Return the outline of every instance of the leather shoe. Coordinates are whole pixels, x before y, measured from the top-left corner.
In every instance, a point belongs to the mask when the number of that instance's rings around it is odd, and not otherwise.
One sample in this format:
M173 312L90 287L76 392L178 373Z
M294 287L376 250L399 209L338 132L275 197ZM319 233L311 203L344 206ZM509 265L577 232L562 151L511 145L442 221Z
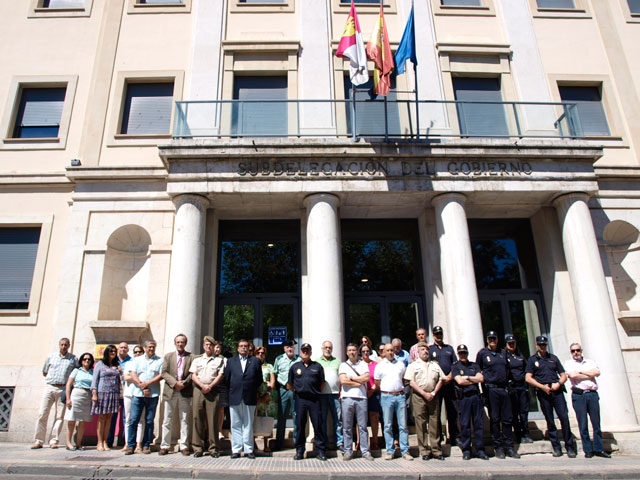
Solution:
M567 450L567 454L569 458L576 458L577 455L575 450Z
M489 460L489 458L485 452L483 451L481 451L476 454L477 459L478 458L484 460Z
M165 448L161 448L158 453L161 456L167 455L169 452L169 450Z
M240 458L240 453L232 453L230 457L232 459L236 459Z
M502 448L496 448L495 451L495 457L499 459L505 459L505 453Z
M520 456L514 449L510 448L506 450L506 456L517 459L521 458Z
M525 443L529 444L534 442L533 441L529 436L525 436L521 439L520 443Z
M553 452L553 457L561 457L563 455L562 451L558 449L554 449Z
M585 458L591 458L595 455L594 454L593 452L585 452L585 455L584 453Z
M304 458L304 454L300 454L296 453L293 458L293 460L302 460Z
M213 458L219 458L220 454L216 451L212 452L210 452L209 455Z
M320 454L316 455L316 459L320 461L327 461L327 458L325 454L323 453L324 454Z
M180 450L180 453L185 456L189 456L190 454L190 452L188 448L183 448L185 449Z
M438 455L431 457L436 460L444 461L445 459L446 458L442 455Z
M592 453L596 456L604 458L611 458L611 455L608 453L604 451L596 451Z
M256 458L254 453L248 453L244 455L245 458L254 459Z
M134 450L131 448L127 448L123 451L124 455L130 455L134 454Z
M427 461L431 458L430 457L429 455L423 455L422 458L422 460Z
M471 458L471 453L469 452L464 452L463 455L463 460L470 460Z
M203 452L201 451L195 451L193 455L195 459L196 458L199 458L203 456Z

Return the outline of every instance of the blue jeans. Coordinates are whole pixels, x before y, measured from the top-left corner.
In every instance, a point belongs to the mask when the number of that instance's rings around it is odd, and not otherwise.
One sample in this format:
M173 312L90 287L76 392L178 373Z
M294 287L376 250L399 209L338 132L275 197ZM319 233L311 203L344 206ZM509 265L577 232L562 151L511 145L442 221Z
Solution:
M394 412L396 416L399 430L399 443L402 456L409 451L408 431L406 417L406 400L404 394L400 395L393 395L381 393L381 406L383 415L384 427L384 435L387 453L393 454L395 452L393 434L393 424Z
M597 392L584 392L581 396L572 392L572 403L579 426L580 434L584 453L590 453L594 451L604 451L602 441L602 437L600 425L600 419L599 396ZM589 435L587 414L590 417L593 431L593 443Z
M331 414L333 427L333 431L332 431L336 447L342 447L343 443L343 433L342 431L343 427L341 419L342 418L341 405L339 398L339 394L320 394L322 420L321 421L327 442L331 441L327 431L327 425L328 415Z
M155 415L159 399L159 397L139 397L133 396L131 404L131 421L128 427L128 442L127 447L133 449L135 448L136 442L136 430L142 414L142 410L146 408L145 422L145 426L142 443L143 448L145 447L149 447L153 438L154 422Z

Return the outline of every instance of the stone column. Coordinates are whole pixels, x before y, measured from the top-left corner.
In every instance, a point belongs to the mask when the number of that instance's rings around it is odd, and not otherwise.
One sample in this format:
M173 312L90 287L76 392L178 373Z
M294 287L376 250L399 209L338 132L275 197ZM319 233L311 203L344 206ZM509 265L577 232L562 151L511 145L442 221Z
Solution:
M165 333L165 350L169 351L172 347L175 335L183 332L188 338L188 350L199 352L201 325L202 297L204 262L204 240L205 234L206 212L209 203L208 199L202 196L189 194L178 195L173 200L176 206L176 215L170 272L169 287Z
M469 358L474 361L477 352L483 345L483 335L478 296L473 264L472 253L466 215L464 206L466 197L458 193L445 193L435 197L432 201L436 211L436 224L440 249L440 258L442 282L448 324L451 332L444 335L452 343L465 343L469 349Z
M598 379L603 429L619 431L637 428L638 425L616 325L591 217L587 203L588 195L581 193L570 193L554 199L562 234L563 247L568 269L578 321L582 345L585 357L593 359L598 365L601 375ZM562 359L570 357L569 345L556 345L553 352Z
M339 198L333 194L320 193L310 195L304 199L304 203L307 210L307 287L308 317L304 323L309 327L303 332L302 340L311 343L314 357L321 354L322 341L331 340L334 346L333 356L343 359L345 338L344 327L344 313L342 268L341 257L341 240L339 218Z

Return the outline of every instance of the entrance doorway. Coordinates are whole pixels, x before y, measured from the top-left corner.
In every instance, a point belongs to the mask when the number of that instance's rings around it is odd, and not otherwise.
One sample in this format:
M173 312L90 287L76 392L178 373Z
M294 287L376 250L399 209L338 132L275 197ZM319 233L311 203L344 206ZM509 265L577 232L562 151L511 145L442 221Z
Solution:
M235 354L238 340L242 338L252 341L256 346L265 346L267 350L267 362L272 363L283 350L281 344L287 338L300 339L300 226L298 221L220 221L219 250L217 321L214 329L216 338L223 340L226 354Z
M408 350L415 341L415 330L426 325L423 282L417 224L415 220L342 220L342 251L345 311L345 323L346 341L358 344L363 336L369 337L373 343L388 342L397 337L402 340L404 349Z

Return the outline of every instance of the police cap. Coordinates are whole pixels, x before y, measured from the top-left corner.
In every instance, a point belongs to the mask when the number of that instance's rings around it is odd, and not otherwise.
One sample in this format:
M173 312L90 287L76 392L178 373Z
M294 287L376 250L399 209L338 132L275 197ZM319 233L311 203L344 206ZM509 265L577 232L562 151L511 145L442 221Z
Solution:
M458 344L457 351L458 353L463 352L468 353L468 349L466 345L462 344L460 344L459 346Z
M443 330L441 326L434 326L432 330L432 332L434 335L439 334L443 334Z
M505 342L515 342L516 340L515 336L512 334L506 334L505 337Z
M543 345L544 345L548 344L548 340L546 336L542 335L536 337L536 344Z

